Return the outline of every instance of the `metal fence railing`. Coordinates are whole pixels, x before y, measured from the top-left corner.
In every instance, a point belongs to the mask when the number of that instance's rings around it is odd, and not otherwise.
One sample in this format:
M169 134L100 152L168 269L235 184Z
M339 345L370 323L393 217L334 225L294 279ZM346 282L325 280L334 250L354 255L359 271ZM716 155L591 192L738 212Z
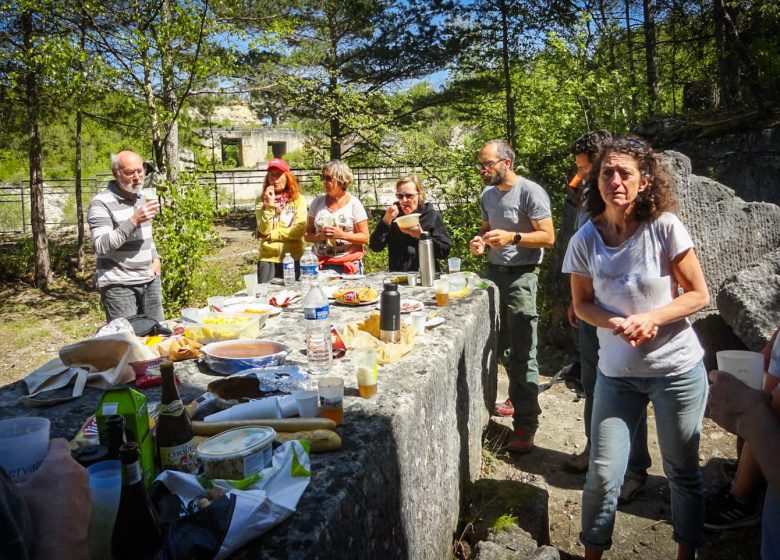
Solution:
M234 210L253 208L255 200L265 179L266 170L222 170L212 173L197 174L197 179L202 183L216 186L215 204L223 208ZM374 167L352 168L354 179L350 189L369 209L383 206L383 194L394 188L395 182L399 177L420 170L410 167ZM47 230L77 225L75 178L44 179L44 204ZM30 230L30 189L28 180L10 184L0 184L0 234L28 234ZM95 177L82 179L82 200L85 213L91 199L111 180L111 174L100 174ZM318 195L320 169L293 169L303 191Z

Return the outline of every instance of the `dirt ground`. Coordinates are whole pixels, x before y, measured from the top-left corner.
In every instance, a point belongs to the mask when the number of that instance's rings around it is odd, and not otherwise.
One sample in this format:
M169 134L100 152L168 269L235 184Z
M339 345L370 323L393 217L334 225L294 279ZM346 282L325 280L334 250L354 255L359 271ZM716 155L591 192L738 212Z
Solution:
M522 500L510 500L504 490L515 483L531 484L549 493L549 523L551 544L560 550L562 558L580 558L584 551L577 541L580 525L581 490L585 476L565 472L560 466L571 453L580 451L584 443L582 413L584 405L564 383L557 383L539 396L543 411L536 439L537 449L527 456L514 456L500 449L511 425L510 419L493 418L486 431L483 452L483 487L493 489L475 496L464 509L463 517L469 521L460 538L465 557L473 548L475 536L485 533L486 527L478 527L501 514L519 514L524 506ZM62 345L80 340L92 334L102 321L98 296L91 288L88 273L77 281L58 279L49 293L45 294L21 282L0 285L0 339L5 342L5 352L0 353L0 386L16 381L54 356ZM619 510L614 535L614 548L603 557L608 560L626 559L665 560L676 557L671 533L668 483L663 475L651 407L649 411L649 441L653 462L648 486L635 501ZM704 469L707 488L712 491L726 482L720 466L735 457L735 438L705 419L700 451L700 463ZM715 560L750 560L759 558L760 529L754 527L721 533L707 533L707 545L701 550L699 558ZM251 258L255 245L251 215L227 219L217 228L225 244L220 253L208 258L222 270ZM566 364L565 358L541 347L539 353L543 374L551 375ZM506 392L506 378L499 379L499 395L503 401Z

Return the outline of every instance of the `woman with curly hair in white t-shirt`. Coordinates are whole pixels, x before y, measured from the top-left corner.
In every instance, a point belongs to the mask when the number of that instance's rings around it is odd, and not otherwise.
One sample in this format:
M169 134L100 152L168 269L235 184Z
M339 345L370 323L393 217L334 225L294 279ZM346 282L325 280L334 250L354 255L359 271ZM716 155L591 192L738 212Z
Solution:
M610 546L618 496L627 464L632 429L650 401L654 405L657 433L665 473L671 484L672 519L679 560L694 559L696 548L703 544L703 480L698 461L699 438L707 391L707 379L702 361L703 351L687 317L709 304L709 292L689 234L674 213L676 203L671 175L646 142L633 136L611 141L594 167L593 187L586 196L585 206L592 219L573 236L564 259L563 271L570 273L575 315L597 328L600 345L591 434L592 443L589 468L583 494L581 540L585 546L585 560L599 559Z
M309 208L306 228L304 237L307 242L314 243L314 252L318 258L321 269L328 269L349 274L363 273L362 259L364 252L364 246L369 240L368 216L363 206L359 200L346 191L354 176L349 167L341 160L332 160L322 168L321 177L325 193L313 200Z

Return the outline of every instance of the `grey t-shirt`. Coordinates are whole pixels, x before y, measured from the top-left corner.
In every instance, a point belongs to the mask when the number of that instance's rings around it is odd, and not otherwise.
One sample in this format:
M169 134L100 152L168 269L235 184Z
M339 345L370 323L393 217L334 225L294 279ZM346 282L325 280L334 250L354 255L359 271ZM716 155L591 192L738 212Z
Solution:
M490 223L490 229L501 229L514 232L529 233L535 231L531 222L551 217L551 208L549 196L540 185L519 176L517 181L513 187L504 193L495 186L488 187L483 192L480 201L482 220ZM488 248L488 261L495 265L513 266L539 264L543 256L543 249L524 248L511 243L496 249Z

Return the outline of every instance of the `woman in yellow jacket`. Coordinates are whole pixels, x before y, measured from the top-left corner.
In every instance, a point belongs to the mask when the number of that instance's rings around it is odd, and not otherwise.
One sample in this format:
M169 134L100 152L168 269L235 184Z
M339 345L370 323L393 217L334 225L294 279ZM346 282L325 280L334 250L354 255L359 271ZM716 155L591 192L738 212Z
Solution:
M274 158L269 162L263 190L256 202L255 210L257 225L257 235L260 240L260 256L257 268L258 282L265 283L274 278L283 278L282 260L288 251L295 260L295 277L298 278L300 269L299 261L304 249L303 237L306 225L307 212L305 199L299 191L297 180L290 170L289 164L282 159Z

